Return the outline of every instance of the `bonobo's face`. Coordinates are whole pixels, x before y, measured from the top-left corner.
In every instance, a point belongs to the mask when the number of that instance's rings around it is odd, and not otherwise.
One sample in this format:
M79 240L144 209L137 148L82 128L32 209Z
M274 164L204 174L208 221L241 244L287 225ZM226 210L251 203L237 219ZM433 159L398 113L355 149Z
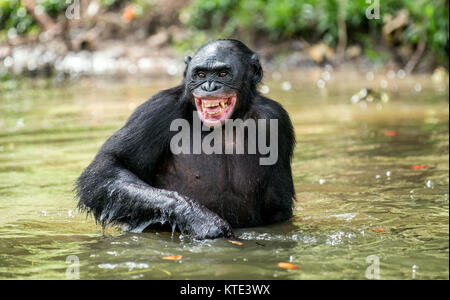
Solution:
M246 70L241 60L242 54L235 48L225 43L218 42L209 44L199 50L192 59L187 58L188 67L186 71L186 83L189 90L200 119L207 126L213 126L221 124L231 117L236 108L239 104L239 91Z

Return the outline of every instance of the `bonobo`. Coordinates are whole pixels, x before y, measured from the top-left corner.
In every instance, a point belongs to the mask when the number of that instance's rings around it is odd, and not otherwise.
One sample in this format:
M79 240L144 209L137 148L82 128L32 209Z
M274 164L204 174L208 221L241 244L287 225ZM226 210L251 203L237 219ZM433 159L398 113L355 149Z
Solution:
M125 125L111 136L103 145L93 161L78 178L76 186L79 200L78 207L92 215L103 227L110 224L120 225L126 230L138 232L158 224L167 224L197 239L233 236L232 228L258 226L288 220L291 216L295 196L290 165L295 139L291 122L287 113L278 103L259 94L256 87L262 79L263 73L258 56L239 40L224 39L209 42L200 48L193 57L185 57L186 67L182 84L158 93L137 108ZM252 121L256 122L274 120L265 130L266 135L274 133L272 124L277 124L276 132L277 156L276 163L260 164L261 153L210 153L190 151L175 154L171 149L171 141L178 132L171 130L171 124L176 120L183 120L192 126L191 132L203 138L210 133L202 129L225 127L232 120ZM238 138L225 139L226 129L223 133L223 148L236 147ZM249 125L245 130L244 141L254 140L254 133ZM188 149L192 149L199 141L190 136L188 140ZM194 125L195 117L200 121L200 127ZM262 131L261 127L257 125L257 131Z

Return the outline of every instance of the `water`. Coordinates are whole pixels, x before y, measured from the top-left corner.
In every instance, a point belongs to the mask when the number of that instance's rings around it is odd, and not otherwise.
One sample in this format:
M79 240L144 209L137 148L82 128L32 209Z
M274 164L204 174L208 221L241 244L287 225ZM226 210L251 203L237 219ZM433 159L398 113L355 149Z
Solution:
M42 82L9 83L0 90L0 279L66 279L66 269L79 261L79 275L81 279L363 279L378 267L380 279L449 279L449 122L448 83L431 83L429 76L410 77L382 82L389 97L389 103L376 98L371 102L351 103L351 96L364 87L373 87L378 91L383 77L367 81L364 75L328 76L317 84L320 75L277 74L265 83L264 92L280 101L289 112L295 126L297 142L292 168L298 200L291 223L235 230L243 244L237 245L224 240L195 241L170 232L123 233L111 227L104 232L89 218L75 210L73 183L107 137L123 124L135 107L157 91L173 85L162 81L142 82L134 81L112 82L90 80L49 88ZM280 262L290 262L298 266L299 270L285 270L276 266ZM182 255L182 260L168 261L161 258L170 255Z

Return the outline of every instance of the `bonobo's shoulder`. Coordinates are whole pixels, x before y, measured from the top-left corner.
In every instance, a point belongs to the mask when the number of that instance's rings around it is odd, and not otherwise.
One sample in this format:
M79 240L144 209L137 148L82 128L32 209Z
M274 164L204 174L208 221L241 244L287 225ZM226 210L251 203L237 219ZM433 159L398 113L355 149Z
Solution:
M183 93L183 86L180 85L169 89L163 90L154 95L149 99L137 107L130 117L128 122L138 119L143 118L147 119L151 115L163 115L167 112L176 109L176 105Z
M254 100L252 107L252 115L257 118L274 119L285 119L289 120L289 116L288 114L281 104L276 101L261 95L257 95Z
M180 85L175 87L160 91L154 95L140 106L140 108L152 107L168 105L173 104L179 100L182 95L184 90L182 85Z

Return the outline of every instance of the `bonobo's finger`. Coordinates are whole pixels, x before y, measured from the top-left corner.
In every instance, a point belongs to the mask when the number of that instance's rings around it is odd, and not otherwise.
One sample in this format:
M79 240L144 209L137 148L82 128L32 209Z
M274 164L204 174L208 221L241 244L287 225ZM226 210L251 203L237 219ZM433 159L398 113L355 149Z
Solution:
M226 221L219 219L215 219L214 221L200 226L193 227L192 234L194 238L199 239L206 239L225 238L229 238L233 236L233 233L230 225Z

